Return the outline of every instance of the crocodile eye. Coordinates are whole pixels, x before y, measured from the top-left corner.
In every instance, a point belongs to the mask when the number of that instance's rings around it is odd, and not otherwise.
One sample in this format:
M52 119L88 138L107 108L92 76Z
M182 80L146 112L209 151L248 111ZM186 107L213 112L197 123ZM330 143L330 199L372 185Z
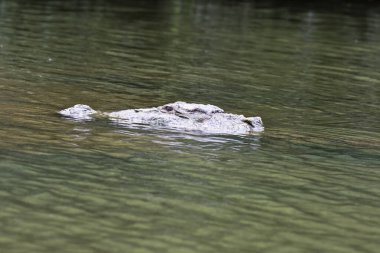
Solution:
M173 110L173 107L169 106L165 106L164 109L169 112Z

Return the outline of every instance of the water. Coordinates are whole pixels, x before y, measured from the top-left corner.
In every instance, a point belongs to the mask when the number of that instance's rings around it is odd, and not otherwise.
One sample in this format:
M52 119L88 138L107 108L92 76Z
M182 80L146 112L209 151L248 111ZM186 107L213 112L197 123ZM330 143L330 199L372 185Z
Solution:
M0 1L0 252L92 252L378 252L380 233L380 103L379 99L380 75L378 68L380 61L380 9L377 4L363 5L355 2L311 3L228 1ZM63 119L55 112L78 103L90 104L96 110L109 111L154 106L178 100L215 104L229 112L262 117L266 128L264 133L250 136L214 136L149 129L139 129L113 124L105 119L82 123Z

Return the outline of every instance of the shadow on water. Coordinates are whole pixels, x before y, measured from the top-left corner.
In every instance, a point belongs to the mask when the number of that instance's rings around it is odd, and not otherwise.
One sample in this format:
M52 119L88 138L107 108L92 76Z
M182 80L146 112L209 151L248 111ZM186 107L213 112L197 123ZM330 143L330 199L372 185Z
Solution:
M88 120L78 120L67 118L63 118L64 120L72 123L73 127L68 136L71 136L73 141L81 145L88 140L90 142L97 139L95 128L103 128L108 131L107 135L111 138L108 142L125 142L144 141L146 145L156 145L163 148L171 150L175 153L186 153L199 151L204 152L213 153L224 150L228 150L232 152L250 152L259 148L260 144L261 133L256 133L244 135L212 134L206 134L201 132L172 129L165 127L152 126L143 124L133 124L123 121L118 121L106 119ZM101 143L93 144L96 146L101 145ZM106 141L103 138L102 142Z

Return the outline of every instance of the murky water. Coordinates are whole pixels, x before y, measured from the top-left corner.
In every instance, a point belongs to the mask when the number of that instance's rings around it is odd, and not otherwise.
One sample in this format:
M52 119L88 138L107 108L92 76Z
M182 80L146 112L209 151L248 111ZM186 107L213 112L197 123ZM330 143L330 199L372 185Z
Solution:
M378 252L380 245L380 71L380 9L377 5L363 6L357 4L291 5L282 1L261 3L245 1L100 1L0 1L0 252L58 252L362 252ZM264 133L252 136L209 136L150 129L133 129L103 120L83 123L63 119L56 114L58 110L80 103L90 104L96 110L106 111L155 106L178 100L214 104L234 113L262 116L266 129Z

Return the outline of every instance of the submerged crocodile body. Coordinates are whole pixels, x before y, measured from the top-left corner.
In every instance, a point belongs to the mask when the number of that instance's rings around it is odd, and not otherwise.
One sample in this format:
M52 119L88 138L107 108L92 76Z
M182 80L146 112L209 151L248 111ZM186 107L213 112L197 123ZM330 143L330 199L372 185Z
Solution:
M97 115L103 115L116 122L121 122L124 124L140 124L187 131L195 131L212 134L247 134L255 132L260 132L264 130L263 124L260 117L247 117L240 115L225 113L222 109L217 106L182 102L176 102L157 107L140 109L131 109L108 113L100 112L94 110L90 107L86 105L78 104L72 107L60 111L59 113L64 116L80 120L87 120L92 118Z

